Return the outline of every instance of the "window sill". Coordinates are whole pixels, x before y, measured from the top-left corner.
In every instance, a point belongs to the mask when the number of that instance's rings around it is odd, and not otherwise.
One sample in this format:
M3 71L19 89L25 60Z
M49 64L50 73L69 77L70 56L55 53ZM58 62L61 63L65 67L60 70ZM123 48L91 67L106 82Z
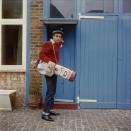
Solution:
M26 72L26 68L23 66L16 66L10 65L12 66L0 66L0 72Z
M78 23L78 19L72 19L68 18L62 19L64 18L60 19L62 18L43 18L45 19L41 19L39 20L43 21L44 24L77 24Z

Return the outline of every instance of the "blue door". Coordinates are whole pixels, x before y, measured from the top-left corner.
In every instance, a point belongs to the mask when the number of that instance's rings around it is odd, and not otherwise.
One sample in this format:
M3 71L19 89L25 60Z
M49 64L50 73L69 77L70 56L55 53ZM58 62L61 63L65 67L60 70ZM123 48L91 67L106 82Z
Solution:
M51 31L47 34L50 35L47 37L51 36L50 33L51 32L53 31L51 30L58 29L62 28L64 33L64 43L61 49L60 56L60 65L62 65L68 68L75 70L75 26L73 25L52 25L48 27L48 31ZM57 88L55 97L55 101L61 101L72 102L74 101L75 89L75 82L71 82L67 80L63 79L63 78L58 76L57 83ZM44 97L46 93L46 83L44 78L43 80L43 93Z
M75 69L75 26L69 25L65 25L63 26L64 36L64 42L63 46L61 50L60 60L60 64L63 65L68 68L76 70ZM57 101L67 101L71 102L74 101L75 89L75 83L73 82L69 82L69 81L64 79L60 77L58 77L57 86L56 97L55 97Z
M131 15L124 15L119 17L119 23L118 27L119 27L118 37L119 42L118 51L119 49L118 56L118 80L117 99L117 108L130 108L131 110Z
M84 17L86 18L81 19L77 29L77 44L76 67L78 74L76 84L77 92L77 99L81 108L116 108L116 100L117 78L117 16L104 16L99 18L100 17L92 18L91 19Z

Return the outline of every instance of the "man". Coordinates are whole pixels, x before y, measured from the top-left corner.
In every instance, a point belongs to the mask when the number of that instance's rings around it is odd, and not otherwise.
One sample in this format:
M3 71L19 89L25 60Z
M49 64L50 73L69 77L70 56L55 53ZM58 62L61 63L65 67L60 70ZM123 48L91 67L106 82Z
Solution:
M55 65L58 64L59 60L59 56L60 48L62 47L63 41L63 32L59 30L56 30L52 32L53 37L54 38L49 41L45 42L42 46L41 50L39 54L39 60L41 60L47 63L48 63L48 64L50 68L54 73L55 70ZM51 110L53 107L54 102L54 98L56 91L57 76L54 74L54 75L50 77L45 75L47 87L47 90L45 98L43 111L42 115L42 119L46 120L47 121L54 121L54 119L50 116L53 115L60 115L60 114L55 112Z

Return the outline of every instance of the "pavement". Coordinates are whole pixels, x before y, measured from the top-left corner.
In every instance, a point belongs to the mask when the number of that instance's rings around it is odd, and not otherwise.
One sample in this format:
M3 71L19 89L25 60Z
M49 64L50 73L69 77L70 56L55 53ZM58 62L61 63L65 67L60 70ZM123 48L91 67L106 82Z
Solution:
M41 119L41 117L42 109L32 109L25 107L27 108L20 108L16 109L13 111L0 111L0 131L131 131L131 110L126 110L106 109L87 109L71 110L55 109L55 111L61 113L61 115L59 116L54 116L52 117L56 120L53 122L48 122L44 120Z

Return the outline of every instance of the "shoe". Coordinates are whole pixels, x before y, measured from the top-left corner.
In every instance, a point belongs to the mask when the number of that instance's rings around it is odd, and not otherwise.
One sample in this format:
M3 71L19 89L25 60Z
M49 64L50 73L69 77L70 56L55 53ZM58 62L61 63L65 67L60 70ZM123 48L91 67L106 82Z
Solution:
M42 119L48 121L53 121L55 120L51 117L49 116L51 115L43 115L42 113Z
M50 111L50 115L57 116L61 114L54 111Z

